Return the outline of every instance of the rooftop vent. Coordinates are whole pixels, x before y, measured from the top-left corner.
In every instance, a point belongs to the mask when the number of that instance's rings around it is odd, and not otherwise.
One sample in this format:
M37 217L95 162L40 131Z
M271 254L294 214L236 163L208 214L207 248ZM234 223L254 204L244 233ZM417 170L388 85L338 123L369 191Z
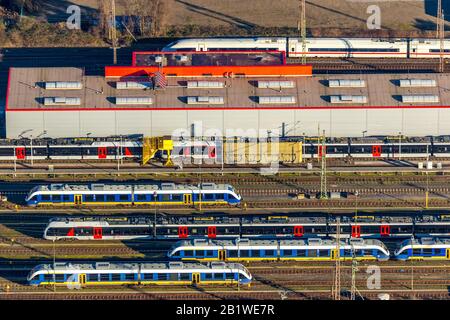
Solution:
M331 95L330 98L330 102L333 103L367 103L367 97L362 95Z
M318 238L312 238L308 239L308 244L311 245L321 245L322 243L322 239Z
M116 82L116 88L120 90L127 89L148 89L153 87L153 86L152 82L134 82L129 81L125 82Z
M194 88L202 89L224 88L224 83L219 81L188 81L187 84L187 88L190 89L196 89Z
M224 102L224 98L220 96L190 96L188 97L187 98L187 104L223 104Z
M95 268L98 269L104 268L108 268L110 267L110 263L108 262L96 262L95 264Z
M438 103L439 101L439 96L435 95L402 95L402 102L405 103Z
M80 105L81 103L81 99L77 97L47 97L45 98L44 99L44 104L45 106L58 105Z
M161 186L161 190L171 190L175 189L175 184L173 183L162 183Z
M430 245L435 243L434 239L430 237L425 237L420 239L420 243L424 245Z
M212 269L222 269L226 267L226 263L224 262L211 262L210 265Z
M183 267L183 262L169 262L169 269L182 269Z
M436 80L432 79L401 79L403 80L399 80L399 86L402 87L436 87Z
M103 191L105 189L105 185L103 184L91 184L91 190L94 191Z
M116 97L115 99L116 105L149 105L153 104L153 101L151 97Z
M331 88L335 88L339 87L340 88L347 87L356 88L365 87L366 85L364 80L356 79L335 79L333 80L328 80L328 86Z
M69 81L65 82L62 81L58 82L45 82L45 89L48 90L77 90L82 89L82 83L80 82Z
M294 81L258 81L257 84L258 88L265 89L274 89L291 88L295 88L295 84Z
M350 240L350 244L353 245L363 245L364 243L364 239L360 238L351 238Z
M291 104L296 103L296 98L293 96L259 96L258 99L259 104Z

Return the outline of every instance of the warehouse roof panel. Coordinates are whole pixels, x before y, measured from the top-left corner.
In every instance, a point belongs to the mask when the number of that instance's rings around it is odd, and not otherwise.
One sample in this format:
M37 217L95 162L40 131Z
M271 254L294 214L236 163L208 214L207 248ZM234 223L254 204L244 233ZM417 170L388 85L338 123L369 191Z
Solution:
M280 88L259 87L259 81L273 81L273 77L254 77L250 78L240 77L229 78L221 77L167 77L167 88L154 90L152 86L132 87L120 90L117 85L117 81L143 81L147 83L152 80L147 77L128 79L123 78L114 80L100 76L85 76L81 68L11 68L8 83L7 110L98 110L121 109L190 109L217 108L221 109L234 108L250 109L255 108L336 108L405 107L411 106L428 107L450 106L450 74L377 74L319 75L299 77L277 77L277 81L289 81L293 85ZM54 81L75 81L81 83L81 90L62 89L54 90L46 88L45 83ZM437 86L417 87L402 87L399 82L406 79L435 80ZM329 80L355 80L356 78L365 82L365 87L329 87ZM78 98L81 105L44 105L45 98ZM293 103L283 104L259 104L259 97L293 97ZM223 104L205 103L197 105L188 104L188 97L207 97L208 101L215 97L223 97ZM331 98L336 96L345 97L365 97L367 103L333 103ZM151 104L137 104L117 105L118 98L134 98L150 98ZM188 81L219 81L224 85L212 88L202 87L188 87ZM406 96L436 97L431 101L426 103L406 102L402 99Z

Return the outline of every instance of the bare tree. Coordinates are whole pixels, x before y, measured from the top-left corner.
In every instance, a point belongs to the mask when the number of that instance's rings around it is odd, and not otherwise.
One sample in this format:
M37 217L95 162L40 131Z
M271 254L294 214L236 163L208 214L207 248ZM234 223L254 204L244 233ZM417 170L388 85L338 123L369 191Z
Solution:
M111 10L111 0L98 0L98 16L99 26L101 34L103 37L107 37L109 34L109 27L111 22L111 18L110 14Z

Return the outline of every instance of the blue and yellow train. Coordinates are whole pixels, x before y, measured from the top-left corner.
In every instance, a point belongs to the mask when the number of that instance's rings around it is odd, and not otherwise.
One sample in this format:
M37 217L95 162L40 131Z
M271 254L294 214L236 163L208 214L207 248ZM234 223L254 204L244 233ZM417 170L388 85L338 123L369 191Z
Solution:
M213 262L208 264L175 262L163 263L120 263L98 262L96 263L74 264L69 263L41 264L32 269L27 278L30 285L35 286L55 285L75 288L111 285L192 285L209 284L213 285L238 284L243 285L252 283L252 275L243 265L235 263Z
M30 191L25 200L28 206L55 205L81 206L94 205L173 205L222 204L238 205L241 201L241 197L231 185L225 184L204 183L198 186L190 185L179 185L172 183L162 183L153 185L127 185L105 184L76 185L64 184L39 185L35 187Z
M427 237L416 239L411 239L403 241L395 252L394 254L397 260L450 260L450 239L437 238Z
M190 241L185 240L177 243L168 253L168 257L175 260L196 261L246 261L283 260L316 261L336 260L338 256L336 241L329 239L312 238L305 240L251 240L247 239L225 240L211 240L197 239ZM384 243L378 240L372 239L351 238L346 240L341 240L339 247L339 259L342 260L354 259L359 260L377 260L381 261L389 259L390 254Z

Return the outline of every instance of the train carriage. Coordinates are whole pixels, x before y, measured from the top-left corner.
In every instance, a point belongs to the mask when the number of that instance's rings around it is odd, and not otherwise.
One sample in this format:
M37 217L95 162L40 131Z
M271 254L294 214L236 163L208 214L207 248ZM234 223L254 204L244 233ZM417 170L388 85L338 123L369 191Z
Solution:
M316 261L329 260L337 260L336 241L317 238L312 238L305 240L260 240L238 239L233 241L227 240L211 240L207 241L203 240L183 241L176 244L168 254L168 257L175 260L198 261L214 261L218 260L227 261L247 261L280 260ZM341 260L355 259L360 260L389 260L389 252L384 243L378 240L368 240L352 238L341 242L339 254Z
M236 284L250 284L252 280L250 272L242 265L234 263L213 262L206 265L198 263L184 263L180 262L160 263L120 263L99 262L95 263L75 264L69 263L41 264L32 269L27 278L30 285L35 286L55 285L62 286L67 286L76 288L96 286L119 285L192 285L213 284L217 285Z
M275 37L250 37L246 38L201 38L183 39L170 43L161 50L170 52L177 51L223 51L232 50L236 51L267 50L276 50L286 52L286 56L292 58L300 58L304 53L307 57L316 58L426 58L438 58L440 54L440 43L439 39L430 39L416 38L412 39L402 38L391 39L377 38L308 38L306 42L306 52L303 52L303 45L299 38ZM444 57L450 56L450 40L444 40Z
M399 248L394 253L396 259L401 260L450 260L450 239L437 238L427 237L422 237L424 238L406 240L401 243Z

